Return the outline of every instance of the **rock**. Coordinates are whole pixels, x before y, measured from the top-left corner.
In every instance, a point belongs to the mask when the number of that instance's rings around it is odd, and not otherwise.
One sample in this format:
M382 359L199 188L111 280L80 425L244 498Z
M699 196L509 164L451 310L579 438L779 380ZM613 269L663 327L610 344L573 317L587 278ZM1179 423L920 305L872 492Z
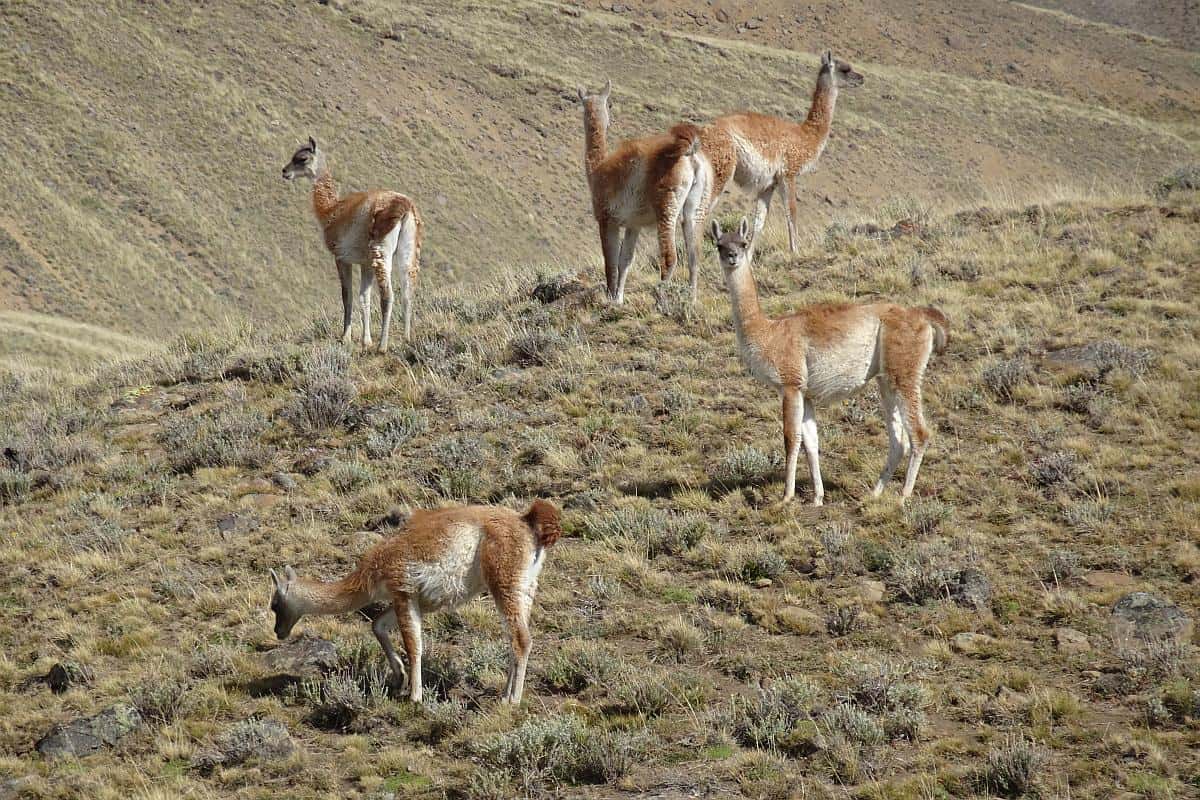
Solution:
M951 650L966 655L980 654L994 645L996 640L992 637L984 634L969 632L965 632L954 635L950 641Z
M246 689L253 696L276 693L303 680L320 676L334 669L337 664L336 646L331 642L317 637L305 634L284 643L267 653L264 662L271 674L251 682Z
M143 723L140 713L132 705L116 704L105 709L95 716L76 720L64 726L58 726L37 742L36 749L47 758L54 758L70 756L84 756L114 745L118 740L141 727Z
M589 291L589 287L576 275L569 273L563 273L545 278L539 278L537 283L531 291L531 297L544 304L550 304L571 295Z
M1079 653L1089 651L1091 647L1088 637L1081 632L1070 628L1056 628L1054 632L1054 637L1057 648L1066 653Z
M990 603L992 595L992 584L986 575L978 569L968 568L959 572L950 588L951 597L959 605L980 610L987 608Z
M217 528L220 533L224 535L235 534L243 534L255 530L259 527L259 522L253 515L232 513L221 517L217 522Z
M1112 589L1130 585L1134 582L1132 577L1123 573L1093 570L1086 573L1081 576L1082 581L1088 586L1095 589Z
M287 492L291 492L296 491L299 487L298 482L289 473L283 472L276 472L271 477L271 481L279 488Z
M267 761L288 758L297 748L283 723L274 719L250 718L234 725L219 738L215 750L202 753L192 763L200 771L208 771L217 765L234 766L252 759Z
M786 607L776 612L775 617L776 623L782 630L799 635L810 635L825 631L825 622L821 616L813 612L804 609L792 607Z
M723 8L718 8L715 13L715 16L718 21L722 23L727 23L729 20L729 15L727 11Z
M773 580L764 577L756 580L753 584L755 588L761 589L770 588L773 584Z
M91 668L74 662L61 662L53 665L45 676L45 681L53 693L61 694L71 687L90 684L94 678L94 674Z
M745 23L745 28L749 30L754 30L758 29L762 27L762 20L756 17L749 20Z
M13 778L0 781L0 800L17 800L23 796L23 789L32 786L33 782L33 777L24 777L20 778Z
M1134 592L1124 596L1115 603L1111 611L1110 626L1114 640L1147 642L1171 639L1182 642L1190 641L1193 629L1193 623L1189 616L1177 606L1163 599L1145 592Z
M882 602L884 598L886 589L884 583L874 580L863 580L858 583L856 587L856 593L863 602L869 604L873 604Z

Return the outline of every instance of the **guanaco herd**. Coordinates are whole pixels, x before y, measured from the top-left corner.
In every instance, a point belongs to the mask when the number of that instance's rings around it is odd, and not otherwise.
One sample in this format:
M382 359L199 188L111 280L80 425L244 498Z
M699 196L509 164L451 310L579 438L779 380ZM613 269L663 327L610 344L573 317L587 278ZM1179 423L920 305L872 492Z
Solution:
M946 348L950 323L938 309L881 303L809 305L778 319L762 314L750 265L776 189L784 195L790 251L797 250L796 178L815 167L828 141L839 89L861 86L865 78L828 52L823 53L810 109L802 124L748 111L724 116L703 127L682 123L663 134L627 140L610 150L607 142L611 81L599 93L577 90L583 110L586 174L599 231L608 302L621 305L640 230L653 226L658 236L661 279L670 279L676 265L676 230L682 228L693 303L698 289L699 233L730 181L756 198L754 220L743 217L737 230L724 233L714 219L710 231L731 302L739 358L753 377L776 390L781 397L786 461L784 503L793 499L800 447L805 449L817 507L823 504L815 407L850 396L875 378L889 440L888 456L871 494L879 496L904 455L908 460L901 501L911 496L930 436L922 410L921 382L930 357ZM300 617L312 614L342 614L383 602L388 608L371 625L398 683L407 681L410 700L421 702L422 615L459 605L486 592L493 598L511 641L510 668L502 702L520 703L531 645L529 617L546 551L561 535L560 511L540 498L523 515L502 507L472 506L415 512L400 533L372 547L348 576L331 583L299 578L291 566L272 574L276 636L285 640ZM364 349L372 345L370 320L372 278L380 294L382 324L378 350L387 351L393 301L392 266L401 265L404 336L409 338L423 227L416 205L405 195L382 190L339 195L322 151L311 137L283 168L283 177L312 179L312 206L342 283L343 344L351 344L355 266L362 265L358 289ZM388 636L398 627L407 656L402 663Z

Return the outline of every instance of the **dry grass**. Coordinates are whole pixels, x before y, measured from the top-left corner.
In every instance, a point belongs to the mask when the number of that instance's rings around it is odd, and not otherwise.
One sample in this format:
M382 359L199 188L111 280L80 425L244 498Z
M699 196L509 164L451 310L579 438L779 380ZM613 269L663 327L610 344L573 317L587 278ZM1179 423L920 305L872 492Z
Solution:
M871 399L821 411L827 507L780 506L778 402L737 365L727 307L707 252L701 300L688 319L657 308L650 275L637 272L625 308L531 300L532 270L469 289L428 288L422 338L388 357L340 351L325 323L278 338L240 333L185 341L65 391L19 382L4 388L0 598L0 779L28 777L37 796L255 796L286 786L296 796L618 796L682 786L729 796L782 796L798 785L813 795L894 798L1031 793L1109 798L1115 786L1148 797L1184 797L1195 788L1195 647L1106 653L1107 609L1122 592L1142 588L1196 608L1195 554L1179 544L1195 536L1199 496L1190 477L1200 442L1195 304L1200 197L1176 191L1163 206L1041 205L1015 211L928 217L925 235L884 242L846 232L807 246L793 260L768 241L756 269L765 305L778 312L811 298L887 296L942 307L952 319L952 347L930 366L925 397L936 434L912 505L867 496L887 447ZM567 535L550 554L536 608L528 703L514 711L497 705L507 657L499 624L486 599L429 621L428 708L411 710L382 685L387 672L365 623L351 618L305 620L303 628L343 648L335 673L282 696L250 693L271 640L266 569L286 562L322 576L344 572L391 509L465 500L520 505L536 494L565 505ZM50 725L132 698L151 724L82 764L43 761L30 748ZM1112 403L1098 420L1061 402L1075 376L1047 368L1043 350L1104 340L1155 355L1144 367L1117 366L1092 379ZM268 719L281 720L299 748L289 757L195 768L205 751ZM90 682L57 694L30 679L62 660L88 672ZM1027 358L1025 380L993 393L980 376L985 364ZM955 586L967 569L991 580L987 603L956 602ZM1070 654L1055 648L1053 629L1067 625L1089 636L1091 650ZM977 653L949 646L959 632L992 637ZM456 364L421 355L435 337L449 342ZM1132 576L1127 589L1087 581L1094 571ZM865 581L883 582L883 600L865 600ZM912 287L911 264L920 257L925 282ZM957 268L968 259L978 268L968 281Z

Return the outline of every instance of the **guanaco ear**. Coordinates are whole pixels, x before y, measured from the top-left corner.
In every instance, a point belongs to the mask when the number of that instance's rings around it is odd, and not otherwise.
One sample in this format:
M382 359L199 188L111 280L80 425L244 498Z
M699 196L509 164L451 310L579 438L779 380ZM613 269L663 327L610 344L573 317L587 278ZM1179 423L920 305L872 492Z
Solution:
M577 92L578 98L581 102L585 100L587 93L585 88L581 86L577 86Z
M722 236L722 232L718 220L713 219L710 228L710 235L714 243L714 244L719 243Z
M822 54L821 61L822 66L829 66L833 64L833 59L831 50L827 50Z
M275 589L282 589L282 582L280 578L274 569L268 569L273 582Z
M749 243L751 236L749 223L747 217L743 216L739 225L739 237Z
M296 582L298 580L298 576L292 566L288 565L285 568L285 574L289 585Z
M606 77L606 82L605 87L601 94L603 98L607 99L611 92L612 88L612 84L611 79Z
M309 146L315 154L317 150L317 144L314 138L310 135L308 142Z

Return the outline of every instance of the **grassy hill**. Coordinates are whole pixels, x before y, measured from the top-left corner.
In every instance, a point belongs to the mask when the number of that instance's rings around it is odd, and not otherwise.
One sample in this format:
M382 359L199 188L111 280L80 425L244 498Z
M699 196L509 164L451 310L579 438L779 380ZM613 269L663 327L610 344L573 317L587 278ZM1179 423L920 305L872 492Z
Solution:
M1114 637L1111 607L1126 593L1144 589L1193 615L1197 609L1200 416L1197 291L1200 197L1192 191L1157 202L1066 202L937 214L892 206L868 225L833 225L809 237L794 259L768 241L755 271L768 312L822 299L885 297L941 307L952 320L951 347L929 367L925 396L936 435L911 504L866 497L887 446L872 396L820 411L828 507L780 506L778 399L749 380L736 360L728 307L706 251L701 303L689 308L680 284L657 288L651 269L635 269L627 307L606 308L587 287L504 270L464 286L428 285L416 339L392 358L351 354L334 345L327 316L270 336L254 328L187 337L141 360L103 369L76 390L30 378L0 383L0 502L0 794L23 797L574 797L933 798L956 797L1185 798L1200 792L1196 648L1187 639L1141 644ZM505 659L498 620L486 599L430 621L426 675L432 702L417 710L389 696L379 678L382 656L361 619L305 620L302 630L337 644L333 673L282 693L262 692L272 638L267 570L288 562L305 574L338 576L408 508L475 499L518 505L545 495L565 506L567 535L551 552L536 607L528 702L516 711L497 706ZM44 759L33 747L53 724L91 715L115 703L132 703L143 722L83 761ZM56 695L38 677L61 662L69 684ZM272 755L244 758L269 735L288 738Z
M418 302L444 282L470 283L514 264L593 269L599 258L582 173L577 85L615 81L615 136L657 131L682 118L701 120L740 107L799 117L806 112L818 50L832 45L868 77L866 87L841 99L834 137L818 172L806 180L802 208L812 231L894 197L951 208L1004 196L1044 196L1061 188L1092 195L1146 185L1171 167L1194 159L1200 78L1195 53L1165 42L1008 3L973 4L944 14L876 2L811 6L796 20L783 17L786 4L763 3L764 22L740 32L741 16L700 26L687 3L636 4L621 15L582 5L539 2L265 2L50 5L9 0L0 7L0 131L10 169L0 207L0 302L9 310L56 315L150 342L218 323L273 327L337 305L331 265L316 234L304 192L279 180L279 168L308 133L325 143L344 187L391 186L414 196L428 220L425 274ZM0 357L31 352L46 342L0 339Z

